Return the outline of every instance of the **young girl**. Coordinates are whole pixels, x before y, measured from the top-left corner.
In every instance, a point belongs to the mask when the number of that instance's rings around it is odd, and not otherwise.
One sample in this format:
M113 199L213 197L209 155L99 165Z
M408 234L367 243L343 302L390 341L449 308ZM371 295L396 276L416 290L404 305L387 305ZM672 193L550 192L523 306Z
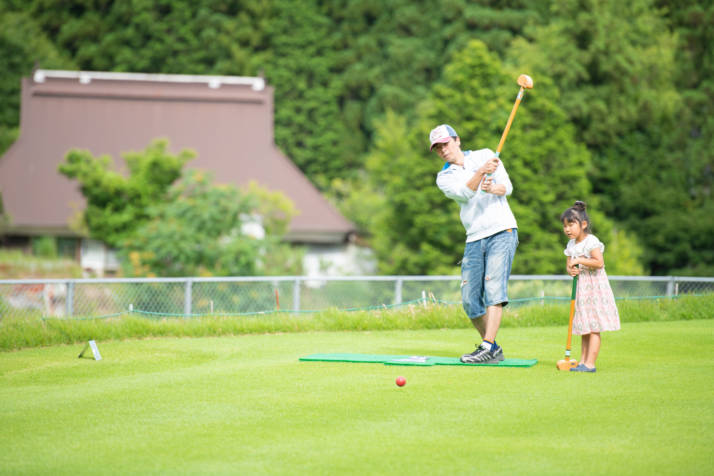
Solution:
M567 271L569 275L578 277L572 334L582 336L581 361L578 366L569 370L579 372L596 372L595 364L601 345L600 331L612 331L620 329L619 316L614 297L604 267L603 253L605 247L590 230L590 220L586 212L586 203L577 200L574 205L566 210L561 217L565 234L570 238L564 253L567 257Z

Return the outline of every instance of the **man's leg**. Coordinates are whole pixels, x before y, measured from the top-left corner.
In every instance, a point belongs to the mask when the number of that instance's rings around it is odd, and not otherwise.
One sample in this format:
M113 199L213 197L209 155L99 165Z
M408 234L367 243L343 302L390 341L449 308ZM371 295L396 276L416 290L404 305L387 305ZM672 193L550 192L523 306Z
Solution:
M486 332L486 309L484 303L483 276L484 278L484 240L467 243L461 265L462 278L461 287L463 308L474 327L478 332L482 340ZM466 361L464 358L468 359L471 354L466 354L462 357L462 361Z
M471 320L474 327L479 333L482 339L488 341L495 342L497 332L499 330L502 317L502 304L491 306L486 307L486 314L480 317Z
M486 250L485 259L486 263L484 280L485 302L487 309L486 335L485 340L494 343L501 323L503 306L508 303L507 288L513 260L518 242L517 230L510 229L490 237Z
M482 334L483 339L492 343L495 343L498 330L499 330L502 318L502 311L503 307L501 303L496 305L488 306L487 309L486 314L482 320L485 320L484 331Z
M504 361L503 351L495 342L502 318L502 307L508 302L507 291L507 286L513 259L518 242L517 231L513 229L502 232L482 240L485 246L484 255L484 274L483 278L484 300L486 307L485 314L478 323L474 322L474 326L479 330L483 340L474 353L462 356L462 362L480 363Z
M501 348L495 343L496 335L500 326L502 314L502 307L501 304L487 307L484 315L476 319L471 319L472 323L481 336L482 342L478 344L476 350L470 354L466 354L461 357L461 361L467 363L496 363L505 359Z
M486 319L487 321L486 314L482 316L477 318L471 319L470 320L474 327L479 333L481 337L481 339L484 339L486 335Z
M484 304L483 287L484 265L484 253L482 240L467 243L465 249L461 265L461 271L462 279L461 286L462 302L464 310L474 326L482 336L485 331L482 321L486 311Z

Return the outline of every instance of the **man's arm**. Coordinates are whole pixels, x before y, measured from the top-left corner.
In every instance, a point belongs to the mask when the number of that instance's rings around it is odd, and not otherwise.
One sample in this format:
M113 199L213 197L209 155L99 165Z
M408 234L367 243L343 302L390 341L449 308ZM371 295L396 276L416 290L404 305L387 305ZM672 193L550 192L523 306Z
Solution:
M444 193L446 197L454 200L460 203L465 203L476 193L468 187L463 181L459 180L453 170L448 169L441 172L437 175L436 183L439 189Z
M487 177L484 181L481 188L485 192L502 196L506 194L507 190L505 185L501 184L497 184L493 183L493 178Z
M497 170L500 162L497 157L493 157L484 163L484 165L478 169L476 171L472 177L466 184L471 190L476 191L481 183L484 179L485 175L492 174ZM485 179L489 181L489 178Z
M502 163L499 161L499 165L493 175L485 178L482 184L481 189L485 192L502 196L512 194L513 188L510 179L506 170Z
M493 174L498 168L500 162L498 158L494 157L484 163L480 168L475 171L473 176L468 181L464 182L460 181L452 171L448 169L439 173L436 181L437 185L447 197L455 200L458 202L466 202L472 198L478 190L479 185L487 174Z

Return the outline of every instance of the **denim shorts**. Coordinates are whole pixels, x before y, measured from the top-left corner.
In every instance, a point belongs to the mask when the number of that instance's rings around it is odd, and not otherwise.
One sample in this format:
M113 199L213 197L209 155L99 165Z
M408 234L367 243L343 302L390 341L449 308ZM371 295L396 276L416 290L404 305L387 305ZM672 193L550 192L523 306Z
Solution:
M479 240L466 243L464 255L461 266L462 276L461 286L463 307L470 319L475 319L484 315L488 306L508 303L507 286L515 253L518 243L518 236L517 229L509 229Z

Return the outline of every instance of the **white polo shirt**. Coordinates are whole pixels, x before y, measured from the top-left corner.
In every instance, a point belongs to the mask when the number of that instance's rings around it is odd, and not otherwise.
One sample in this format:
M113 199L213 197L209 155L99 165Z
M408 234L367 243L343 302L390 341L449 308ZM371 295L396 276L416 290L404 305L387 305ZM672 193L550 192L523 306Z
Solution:
M512 193L513 186L502 162L491 177L495 184L503 184L507 188L504 196L488 193L484 193L479 189L475 191L470 189L466 184L473 176L476 171L488 160L495 157L495 152L489 149L482 149L477 151L464 151L464 167L447 163L442 171L437 174L436 183L440 190L448 197L456 201L460 206L460 217L466 232L466 242L476 241L493 235L504 230L517 228L516 220L508 204L506 197Z

